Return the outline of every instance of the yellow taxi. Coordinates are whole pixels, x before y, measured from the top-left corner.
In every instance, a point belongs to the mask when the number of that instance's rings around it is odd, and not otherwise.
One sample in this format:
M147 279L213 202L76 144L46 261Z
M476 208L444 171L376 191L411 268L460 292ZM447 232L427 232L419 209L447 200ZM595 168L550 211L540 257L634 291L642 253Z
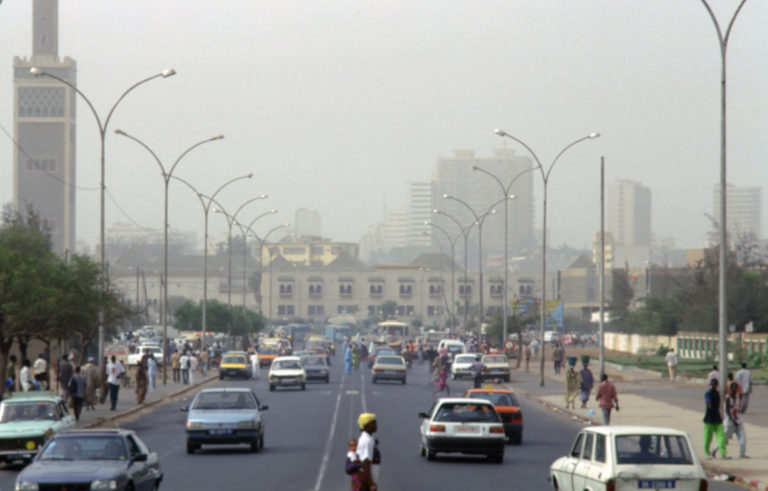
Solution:
M249 361L247 353L243 351L231 351L223 354L219 366L219 379L222 380L226 377L241 377L246 379L250 379L252 375Z

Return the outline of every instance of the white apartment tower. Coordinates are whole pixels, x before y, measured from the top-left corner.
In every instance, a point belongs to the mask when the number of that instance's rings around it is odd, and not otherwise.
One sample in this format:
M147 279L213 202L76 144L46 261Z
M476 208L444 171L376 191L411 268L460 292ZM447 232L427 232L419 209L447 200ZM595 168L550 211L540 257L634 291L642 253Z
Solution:
M606 229L611 235L615 244L627 247L635 247L639 246L650 247L651 243L651 190L640 183L632 180L617 180L608 187L606 209Z
M429 247L432 240L430 236L433 232L432 227L428 226L424 222L431 220L433 206L432 202L433 196L433 182L429 181L423 182L409 182L407 210L407 241L408 245Z
M732 241L741 236L752 236L758 240L762 238L761 231L762 188L754 186L736 186L728 184L726 199L727 213L726 222L727 232ZM720 215L720 185L715 185L714 189L713 204L714 216L718 224L721 222Z

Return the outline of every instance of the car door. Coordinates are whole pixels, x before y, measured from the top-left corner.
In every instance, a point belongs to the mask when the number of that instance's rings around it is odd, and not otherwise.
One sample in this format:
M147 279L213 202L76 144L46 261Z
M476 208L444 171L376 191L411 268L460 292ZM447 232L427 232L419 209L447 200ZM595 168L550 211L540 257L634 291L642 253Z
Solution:
M572 491L576 488L573 487L573 472L580 458L584 440L584 433L580 432L576 437L569 453L562 462L561 466L558 470L558 476L557 476L559 487L562 491Z
M132 435L127 435L126 439L128 444L130 462L128 472L131 479L134 483L134 487L136 491L150 490L153 480L148 461L135 461L135 457L140 454L146 454L149 459L148 449L142 449Z
M611 467L608 461L609 454L608 449L608 440L607 436L601 433L595 433L591 464L585 476L585 481L584 488L594 491L601 491L605 490L605 483L611 474L610 471Z
M584 444L582 450L581 456L577 461L572 474L572 485L574 490L583 491L586 487L587 477L590 471L594 439L595 435L591 432L585 432Z

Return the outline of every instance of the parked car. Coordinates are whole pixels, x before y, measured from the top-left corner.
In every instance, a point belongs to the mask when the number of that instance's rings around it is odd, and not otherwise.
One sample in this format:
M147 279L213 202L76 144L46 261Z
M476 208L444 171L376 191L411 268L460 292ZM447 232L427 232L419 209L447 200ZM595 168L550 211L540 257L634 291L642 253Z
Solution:
M23 393L14 393L10 397L6 397L0 404L0 462L12 463L20 461L25 463L31 461L48 440L59 431L74 428L76 424L74 416L70 414L66 404L62 398L49 392L34 391Z
M550 467L549 480L554 489L562 491L579 491L586 489L597 491L618 491L644 489L675 489L679 491L698 491L707 489L706 475L694 452L689 436L682 431L666 428L634 426L598 426L585 428L577 434L568 454L556 460Z
M269 372L268 379L270 391L274 391L277 387L290 386L297 386L304 390L306 389L306 373L299 357L291 356L277 357L272 363Z
M438 453L484 454L488 460L499 463L503 462L505 443L504 427L498 414L490 401L480 399L460 398L442 398L435 401L428 413L418 413L422 420L420 431L421 442L420 447L421 455L432 461Z
M182 411L188 412L186 427L187 445L187 454L201 449L202 445L219 444L248 444L252 452L257 452L264 447L264 430L263 411L267 410L268 406L262 405L251 389L245 388L208 388L198 392L189 407L182 407Z
M46 490L88 490L144 491L157 490L163 478L158 455L150 450L147 446L133 431L121 429L100 429L96 430L71 430L59 432L49 440L32 462L17 476L15 489L19 491Z

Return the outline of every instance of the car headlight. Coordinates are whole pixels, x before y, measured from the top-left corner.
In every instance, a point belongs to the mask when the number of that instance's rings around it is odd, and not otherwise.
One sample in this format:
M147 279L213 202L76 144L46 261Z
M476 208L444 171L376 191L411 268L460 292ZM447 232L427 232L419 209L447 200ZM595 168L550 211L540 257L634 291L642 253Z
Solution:
M204 424L201 422L189 421L191 422L187 422L187 429L190 429L203 428Z
M33 482L28 482L22 481L20 482L16 482L15 485L15 491L38 491L39 488L37 483Z
M242 421L238 422L237 427L240 428L255 428L257 425L255 421L251 420L246 420L248 421Z
M94 491L99 490L117 490L117 480L95 480L91 482L90 490Z

